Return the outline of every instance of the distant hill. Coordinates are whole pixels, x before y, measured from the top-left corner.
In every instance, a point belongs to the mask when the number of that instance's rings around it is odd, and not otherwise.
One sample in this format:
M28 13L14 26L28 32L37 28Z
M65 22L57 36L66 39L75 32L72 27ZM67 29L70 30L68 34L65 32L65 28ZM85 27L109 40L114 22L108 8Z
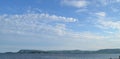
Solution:
M15 53L22 53L20 54L28 53L26 54L33 53L41 53L46 54L50 53L55 54L120 54L120 49L100 49L102 50L94 51L89 51L75 50L69 50L55 51L49 51L35 50L21 50Z
M16 53L47 53L47 51L35 50L21 50Z
M109 53L107 54L116 53L120 53L120 49L104 49L96 51L96 53Z

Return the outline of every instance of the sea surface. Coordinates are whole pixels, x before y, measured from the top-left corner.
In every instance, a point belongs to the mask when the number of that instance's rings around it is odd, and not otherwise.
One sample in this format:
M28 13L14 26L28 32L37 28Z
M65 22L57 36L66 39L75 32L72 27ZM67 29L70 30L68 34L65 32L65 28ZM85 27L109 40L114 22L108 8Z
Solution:
M0 54L0 59L111 59L109 58L118 59L120 55L120 54Z

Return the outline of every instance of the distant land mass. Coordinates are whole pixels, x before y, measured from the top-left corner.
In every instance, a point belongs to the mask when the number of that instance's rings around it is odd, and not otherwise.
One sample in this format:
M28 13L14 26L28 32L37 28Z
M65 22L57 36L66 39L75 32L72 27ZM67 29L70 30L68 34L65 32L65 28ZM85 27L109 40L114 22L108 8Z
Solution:
M14 53L27 54L39 53L40 54L120 54L120 49L102 49L100 50L94 51L90 51L76 50L53 50L49 51L37 50L20 50L17 52L5 52L8 53Z

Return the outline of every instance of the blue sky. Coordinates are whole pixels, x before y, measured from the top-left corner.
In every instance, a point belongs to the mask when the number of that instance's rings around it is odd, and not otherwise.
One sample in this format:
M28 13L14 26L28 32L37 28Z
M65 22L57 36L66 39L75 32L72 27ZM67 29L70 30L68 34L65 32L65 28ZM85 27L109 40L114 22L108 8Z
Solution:
M76 49L83 50L94 50L110 48L120 48L119 44L120 40L120 15L120 7L119 9L120 4L120 0L33 0L0 0L1 1L0 4L0 52L13 51L17 51L21 49L27 49L46 50L72 50Z

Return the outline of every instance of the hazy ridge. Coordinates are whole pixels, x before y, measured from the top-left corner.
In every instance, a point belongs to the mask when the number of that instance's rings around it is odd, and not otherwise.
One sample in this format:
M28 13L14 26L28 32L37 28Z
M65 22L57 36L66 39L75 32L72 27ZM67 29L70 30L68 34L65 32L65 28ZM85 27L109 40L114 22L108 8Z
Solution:
M94 51L90 51L76 50L52 50L48 51L38 50L20 50L17 52L5 52L8 53L22 53L20 54L29 53L27 54L32 53L38 53L42 54L40 53L47 54L51 53L54 54L119 54L120 53L120 49L102 49L100 50Z

